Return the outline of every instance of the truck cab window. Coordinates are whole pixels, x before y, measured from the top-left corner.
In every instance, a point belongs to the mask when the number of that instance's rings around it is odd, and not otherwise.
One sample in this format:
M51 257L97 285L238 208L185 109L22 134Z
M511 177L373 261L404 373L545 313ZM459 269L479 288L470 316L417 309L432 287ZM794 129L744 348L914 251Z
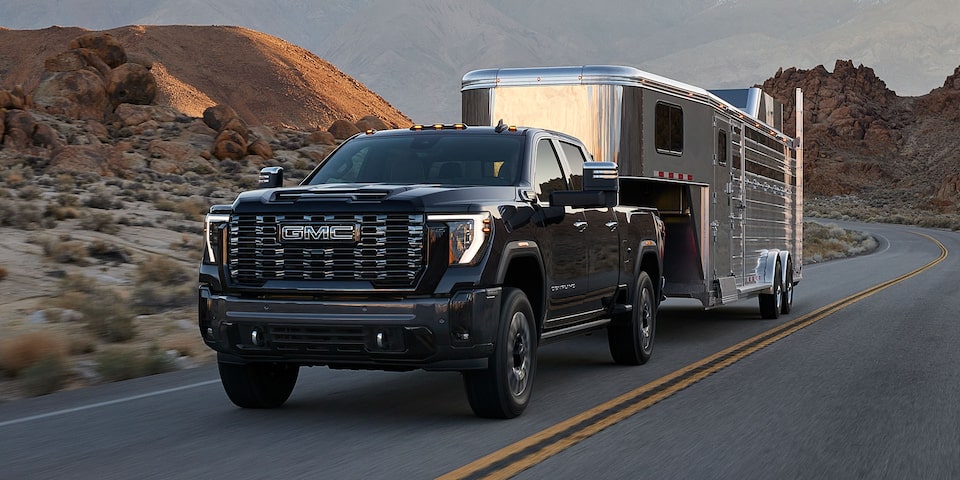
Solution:
M581 148L573 144L561 141L560 144L570 169L570 185L572 190L582 190L583 180L583 164L586 160L584 153Z
M560 166L559 157L552 144L548 139L542 139L537 143L535 182L535 187L537 195L540 201L544 203L549 202L550 194L554 191L568 189L565 178Z

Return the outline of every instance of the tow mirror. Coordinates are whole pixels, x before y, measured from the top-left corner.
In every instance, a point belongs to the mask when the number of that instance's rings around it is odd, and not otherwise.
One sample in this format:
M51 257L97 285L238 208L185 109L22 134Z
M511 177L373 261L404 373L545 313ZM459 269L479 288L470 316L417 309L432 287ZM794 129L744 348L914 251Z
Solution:
M261 169L259 176L258 188L275 188L283 186L283 168L278 166L272 167L265 167Z

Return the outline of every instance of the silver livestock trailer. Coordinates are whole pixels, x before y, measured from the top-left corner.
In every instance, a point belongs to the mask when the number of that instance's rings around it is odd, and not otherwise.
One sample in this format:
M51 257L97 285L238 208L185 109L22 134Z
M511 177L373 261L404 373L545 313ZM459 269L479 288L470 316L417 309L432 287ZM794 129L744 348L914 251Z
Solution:
M582 139L597 161L617 162L620 172L620 207L656 207L668 228L664 248L664 294L668 297L695 298L707 309L758 295L762 317L775 318L791 309L794 287L802 277L803 174L802 169L802 92L796 91L796 139L783 134L782 105L758 88L710 91L625 66L576 66L560 67L487 69L468 72L462 79L462 120L468 125L493 125L501 119L509 124L542 127L564 132Z

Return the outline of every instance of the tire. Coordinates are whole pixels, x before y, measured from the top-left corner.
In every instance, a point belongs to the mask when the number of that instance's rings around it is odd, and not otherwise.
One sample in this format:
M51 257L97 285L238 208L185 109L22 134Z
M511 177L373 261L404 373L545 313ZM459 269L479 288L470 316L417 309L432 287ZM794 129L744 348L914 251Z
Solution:
M514 288L504 288L499 321L498 334L494 352L485 370L463 372L464 385L470 406L477 416L487 418L501 418L505 419L517 417L524 411L529 402L536 370L538 337L533 312L527 297L521 290Z
M775 319L779 318L782 309L783 299L784 298L781 266L778 260L775 267L772 293L759 295L759 305L762 319Z
M608 328L608 341L610 352L615 362L622 365L638 365L645 364L651 357L656 328L656 322L657 310L652 281L646 272L641 272L636 279L631 312L616 320Z
M225 362L222 358L218 358L218 364L222 385L227 395L234 404L243 408L277 408L284 404L289 397L297 381L299 370L299 365L258 363L242 364Z
M786 276L787 278L783 288L783 297L781 301L781 314L788 314L791 312L794 293L793 272L792 259L788 259L787 264Z

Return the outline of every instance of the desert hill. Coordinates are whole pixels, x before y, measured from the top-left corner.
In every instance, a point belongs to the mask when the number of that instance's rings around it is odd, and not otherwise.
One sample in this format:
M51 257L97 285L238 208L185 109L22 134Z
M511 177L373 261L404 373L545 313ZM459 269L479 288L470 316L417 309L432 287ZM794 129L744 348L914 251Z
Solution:
M337 119L357 120L371 114L393 126L407 126L412 122L382 98L316 55L276 37L239 27L217 26L128 26L104 31L122 43L129 57L152 63L152 70L158 85L157 105L169 106L190 116L199 117L205 108L218 104L230 105L248 124L293 127L303 129L326 128ZM66 49L71 40L90 31L79 28L52 27L39 30L12 30L0 28L0 88L10 89L21 84L28 93L39 84L46 59Z

